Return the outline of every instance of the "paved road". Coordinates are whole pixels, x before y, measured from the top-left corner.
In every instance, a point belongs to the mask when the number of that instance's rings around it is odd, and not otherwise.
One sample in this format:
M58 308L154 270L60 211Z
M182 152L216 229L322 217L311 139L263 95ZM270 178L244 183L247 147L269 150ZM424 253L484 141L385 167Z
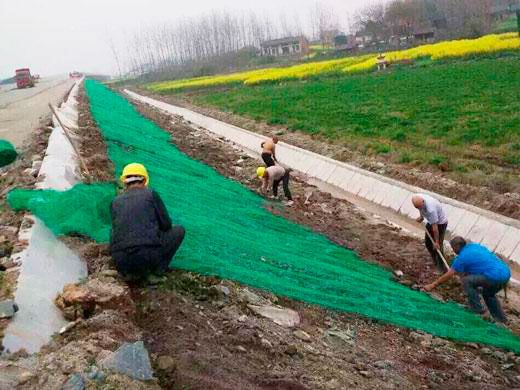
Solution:
M72 85L73 81L65 77L44 78L33 88L29 88L20 90L16 89L14 85L3 85L0 89L0 139L5 139L13 143L17 148L21 148L33 130L38 126L40 118L49 113L48 102L56 105L60 103L64 95Z

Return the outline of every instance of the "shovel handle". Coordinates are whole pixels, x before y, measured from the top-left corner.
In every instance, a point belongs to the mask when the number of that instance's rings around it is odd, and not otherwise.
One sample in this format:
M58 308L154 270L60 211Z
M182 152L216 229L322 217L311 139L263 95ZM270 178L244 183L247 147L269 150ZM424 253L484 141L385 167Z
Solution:
M446 268L446 270L449 270L450 268L444 256L440 250L436 248L436 251L442 260L444 265ZM426 228L425 231L428 237L434 246L435 246L435 242L432 237L430 233Z

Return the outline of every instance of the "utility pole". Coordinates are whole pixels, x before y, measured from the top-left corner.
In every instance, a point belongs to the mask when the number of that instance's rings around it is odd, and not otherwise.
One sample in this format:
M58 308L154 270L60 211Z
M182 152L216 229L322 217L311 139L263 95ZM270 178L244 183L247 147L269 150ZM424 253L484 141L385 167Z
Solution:
M517 22L518 34L520 38L520 7L518 8L517 8L516 12Z
M517 28L519 37L520 37L520 0L511 0L509 6L509 10L512 12L516 11L517 24Z

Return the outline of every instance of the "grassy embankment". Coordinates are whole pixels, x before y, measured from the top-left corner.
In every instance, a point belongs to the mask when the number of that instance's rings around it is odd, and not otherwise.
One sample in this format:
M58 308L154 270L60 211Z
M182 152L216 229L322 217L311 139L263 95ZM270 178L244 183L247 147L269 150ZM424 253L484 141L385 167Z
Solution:
M165 93L181 92L188 89L196 104L211 106L272 124L281 125L339 143L365 154L383 155L393 162L418 165L434 165L464 176L477 172L482 176L490 176L499 166L509 171L508 175L520 167L520 50L520 40L509 34L511 46L496 50L496 40L479 52L482 42L491 42L490 38L478 41L459 41L421 47L408 51L389 53L386 58L395 58L395 62L408 57L415 59L414 65L394 66L386 72L373 73L374 63L372 58L349 58L332 62L327 71L319 72L314 71L303 77L302 67L327 67L322 63L301 65L298 76L289 78L290 68L276 71L264 70L262 74L229 75L203 80L184 80L149 86L155 91ZM204 88L194 92L193 87Z

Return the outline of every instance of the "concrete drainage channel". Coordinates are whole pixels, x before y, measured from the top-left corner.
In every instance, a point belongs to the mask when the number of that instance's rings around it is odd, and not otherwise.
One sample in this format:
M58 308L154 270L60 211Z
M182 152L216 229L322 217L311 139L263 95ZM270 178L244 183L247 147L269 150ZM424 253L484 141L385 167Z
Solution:
M74 283L88 274L86 264L72 251L49 231L42 222L28 214L20 230L19 239L28 241L27 249L12 256L13 260L21 266L14 300L20 308L5 331L3 346L7 351L14 352L24 349L29 353L36 352L45 344L50 341L51 336L67 323L59 310L54 304L54 299L66 283ZM37 188L48 189L66 190L78 182L75 172L76 166L76 158L72 147L61 128L53 116L54 127L49 140L48 147L39 172ZM65 125L77 127L77 105L78 83L71 91L67 100L57 111Z
M313 178L314 184L323 184L347 193L349 200L360 199L374 204L387 211L407 218L416 218L417 212L411 203L411 196L417 192L429 194L437 198L444 204L450 222L449 229L450 234L460 235L475 242L479 242L508 259L520 264L520 221L510 218L389 178L285 143L280 142L277 148L277 157L281 163ZM239 146L249 153L258 156L260 144L266 137L186 109L163 102L126 90L125 91L131 98L150 105L171 114L182 116L186 120L198 126L225 138Z

